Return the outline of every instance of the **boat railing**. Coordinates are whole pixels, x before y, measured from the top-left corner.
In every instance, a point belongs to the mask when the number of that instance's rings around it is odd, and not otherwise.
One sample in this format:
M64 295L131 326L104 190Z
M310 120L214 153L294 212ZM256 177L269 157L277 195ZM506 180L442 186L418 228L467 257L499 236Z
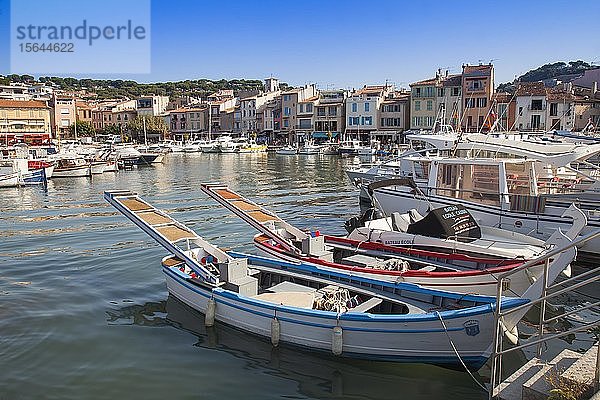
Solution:
M502 381L502 360L504 355L533 346L537 346L537 356L541 357L543 353L543 344L549 341L600 327L600 318L587 322L583 322L574 327L552 334L547 328L549 324L563 318L567 318L585 310L600 306L600 300L580 306L551 317L546 316L548 301L559 296L567 294L594 283L600 281L600 266L594 268L578 275L555 283L548 278L551 259L572 248L583 244L599 236L599 229L584 236L580 236L563 246L553 248L542 255L519 266L501 274L496 277L498 281L496 298L495 321L495 332L492 350L491 363L491 375L488 395L490 400L497 397L499 385ZM504 291L509 288L510 277L522 271L543 264L542 285L541 295L525 304L506 310L501 309L501 301ZM539 321L537 325L537 331L527 343L504 348L504 318L513 314L539 304ZM600 369L600 358L597 358L596 372ZM594 385L599 386L598 375L596 375Z

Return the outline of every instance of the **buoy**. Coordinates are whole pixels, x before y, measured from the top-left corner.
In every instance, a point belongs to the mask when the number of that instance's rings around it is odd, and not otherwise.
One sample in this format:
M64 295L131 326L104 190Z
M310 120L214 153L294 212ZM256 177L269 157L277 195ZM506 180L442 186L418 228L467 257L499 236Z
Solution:
M210 298L207 302L207 306L205 316L205 324L208 328L209 327L214 325L216 309L216 303L214 299Z
M271 342L274 347L277 347L279 343L280 337L280 323L276 317L274 317L271 321Z
M343 332L341 326L337 326L333 328L332 333L332 351L334 355L341 355L343 351Z
M513 345L517 345L519 337L518 330L518 329L516 325L510 330L509 331L505 325L504 325L503 321L499 321L502 331L505 336Z

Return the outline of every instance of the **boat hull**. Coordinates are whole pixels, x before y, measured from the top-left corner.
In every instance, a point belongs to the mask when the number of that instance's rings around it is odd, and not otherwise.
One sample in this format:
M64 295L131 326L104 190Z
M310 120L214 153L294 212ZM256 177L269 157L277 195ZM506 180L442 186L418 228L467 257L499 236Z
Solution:
M91 176L91 167L88 165L84 166L80 166L63 168L55 168L52 177L55 178L82 177L87 177Z
M510 270L520 264L515 264L480 270L467 270L451 272L431 272L424 270L394 271L355 266L326 261L319 258L288 253L283 249L264 240L257 240L259 236L254 239L255 246L266 256L273 257L289 262L296 263L300 262L307 263L326 270L350 272L354 275L390 282L405 282L417 284L432 289L460 293L496 296L498 282L495 277L496 275ZM541 274L543 266L529 268L529 272L524 270L513 275L506 284L505 288L510 293L518 296L522 294L529 288L533 281L533 277ZM370 252L373 256L386 254L381 252Z
M9 174L0 176L0 187L16 187L20 186L19 181L19 173L13 173Z
M212 298L215 302L215 320L262 337L271 338L271 322L276 318L280 325L280 342L324 352L332 352L333 328L338 326L342 329L343 357L361 358L401 362L430 363L457 367L460 363L449 343L450 337L468 366L477 369L485 363L491 354L491 346L494 329L493 307L489 305L462 311L443 312L446 331L435 313L396 316L349 312L343 314L284 306L260 301L221 289L211 289L191 283L172 270L163 267L169 293L201 313L206 313L208 300Z

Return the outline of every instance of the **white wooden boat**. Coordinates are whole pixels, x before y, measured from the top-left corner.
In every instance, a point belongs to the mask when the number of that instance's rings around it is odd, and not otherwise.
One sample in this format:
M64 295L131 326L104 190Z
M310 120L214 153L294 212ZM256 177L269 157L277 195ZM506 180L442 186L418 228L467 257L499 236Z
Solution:
M561 217L574 201L585 213L589 224L581 232L585 234L600 228L600 194L598 181L592 178L574 178L570 176L545 178L536 172L540 164L534 160L511 159L428 158L411 158L421 168L419 172L421 178L411 180L404 179L386 186L375 185L372 190L374 200L378 207L388 215L397 212L403 213L410 209L415 209L423 215L431 208L445 207L459 204L467 208L480 225L496 227L513 231L545 240L558 228L569 229L571 220ZM600 237L584 243L580 250L588 256L597 257L600 253Z
M13 172L11 168L10 172L4 172L0 171L0 186L1 188L12 187L16 187L20 186L20 173L18 172Z
M281 155L295 155L298 153L298 149L295 147L290 145L286 145L286 146L276 150L276 154Z
M532 253L526 253L530 258L503 257L484 255L475 253L471 255L458 252L414 248L410 246L402 247L386 245L375 241L359 240L305 232L289 224L271 212L243 197L226 186L220 185L201 184L201 190L262 233L254 237L255 246L267 255L291 262L303 262L330 271L345 271L358 275L385 281L415 283L431 288L464 293L473 293L491 295L496 293L497 281L495 276L521 265L525 261L534 258ZM528 288L532 281L541 276L542 266L537 266L517 274L510 280L510 291L519 296ZM575 237L585 224L585 216L573 208L572 215L578 219L566 236Z
M421 362L455 366L464 364L473 368L480 368L491 355L495 326L494 317L495 297L447 293L405 283L389 283L338 272L330 273L306 265L235 253L228 254L207 242L190 229L130 192L104 192L106 200L173 255L163 258L162 269L165 274L169 293L193 308L205 314L205 324L210 325L217 321L269 339L275 345L290 344L308 349L333 353L340 356L396 361ZM517 323L527 310L527 303L540 297L543 281L538 279L521 298L502 298L500 307L506 311L524 305L503 321L503 328L515 336ZM575 256L576 250L572 247L559 254L550 264L548 278L553 281ZM570 240L557 232L556 243L561 245Z
M54 178L77 177L86 177L91 176L91 167L90 163L83 158L72 156L63 155L55 160L55 168L52 177Z

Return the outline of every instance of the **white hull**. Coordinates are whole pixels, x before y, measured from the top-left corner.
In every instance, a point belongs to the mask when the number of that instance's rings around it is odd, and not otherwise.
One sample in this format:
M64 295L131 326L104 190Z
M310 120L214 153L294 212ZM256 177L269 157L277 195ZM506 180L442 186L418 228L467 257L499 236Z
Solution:
M71 167L64 169L59 169L55 168L52 176L53 178L74 177L86 177L91 176L91 166L79 166L77 167Z
M167 276L166 280L169 293L198 311L206 313L208 299L212 297L216 303L215 320L266 338L271 338L271 323L276 316L280 324L280 342L286 343L331 353L333 328L339 325L342 329L343 345L343 356L395 361L426 362L445 364L457 364L456 355L449 345L447 336L437 316L433 313L420 316L382 316L350 312L339 315L329 312L281 306L256 300L220 289L209 290L188 284L168 269L163 269ZM459 316L444 320L451 338L466 362L478 366L482 365L490 355L494 327L493 314L489 311L483 314ZM476 335L466 334L466 325L474 325L478 326Z
M6 175L0 176L0 187L15 187L19 186L19 173L17 172L15 173L8 174Z

